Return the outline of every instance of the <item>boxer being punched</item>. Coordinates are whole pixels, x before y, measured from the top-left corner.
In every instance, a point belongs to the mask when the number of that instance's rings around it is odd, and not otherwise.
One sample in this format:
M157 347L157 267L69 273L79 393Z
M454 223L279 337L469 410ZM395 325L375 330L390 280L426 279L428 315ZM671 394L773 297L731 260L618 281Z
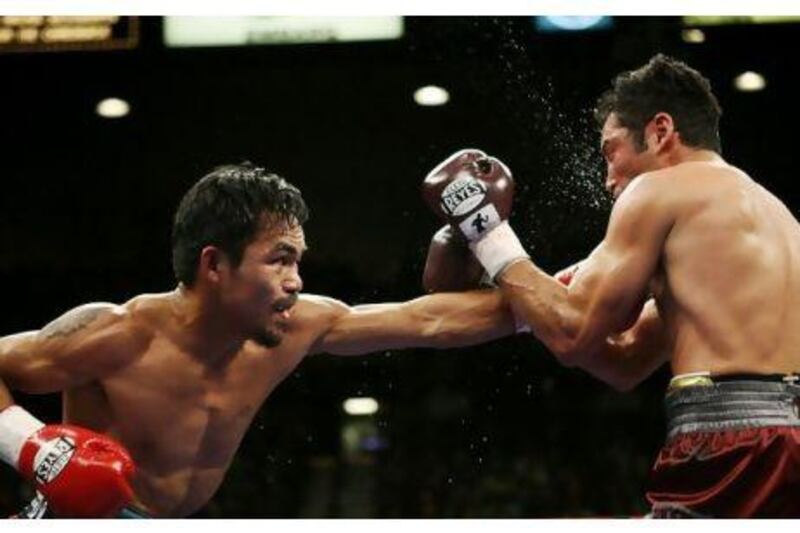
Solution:
M606 186L615 199L605 238L579 268L565 270L555 280L530 260L506 221L504 186L509 180L504 165L478 151L466 151L453 156L427 177L425 193L439 215L460 231L475 254L509 300L515 313L564 365L580 367L620 389L632 388L668 360L674 375L665 400L668 422L667 442L655 461L647 493L655 516L753 517L800 516L800 390L795 373L800 367L800 226L785 205L741 170L723 161L717 127L721 111L706 79L683 63L658 54L644 67L619 75L598 102L597 116L602 127L601 146L607 165ZM463 186L455 185L461 177L479 182L480 192L444 203L443 198Z
M200 509L216 492L253 417L269 394L310 353L354 355L401 347L449 347L478 343L513 332L511 314L497 290L425 296L408 302L350 307L328 297L301 294L302 284L298 268L306 247L302 225L308 213L299 191L281 178L251 165L234 165L219 168L196 183L182 199L173 224L173 266L179 285L173 292L140 295L121 305L95 303L73 309L41 330L0 338L0 429L17 435L2 458L17 467L18 448L40 432L42 424L14 403L7 389L36 393L63 392L64 422L102 435L97 438L117 441L128 450L138 472L130 480L132 499L128 509L160 517L183 517ZM119 464L126 456L121 447L105 470L122 471L115 479L121 486L131 473ZM115 486L104 473L98 494ZM49 433L66 432L58 426Z

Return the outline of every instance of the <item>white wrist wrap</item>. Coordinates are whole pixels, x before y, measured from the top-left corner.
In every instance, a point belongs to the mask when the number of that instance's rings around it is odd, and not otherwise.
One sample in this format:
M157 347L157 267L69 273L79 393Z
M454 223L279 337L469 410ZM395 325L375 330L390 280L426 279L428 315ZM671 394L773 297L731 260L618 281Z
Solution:
M491 230L479 240L469 243L470 248L478 260L482 265L492 280L512 263L529 257L522 245L507 221L503 222Z
M15 405L13 405L0 412L0 460L16 468L21 450L26 440L33 434L45 425L22 408Z

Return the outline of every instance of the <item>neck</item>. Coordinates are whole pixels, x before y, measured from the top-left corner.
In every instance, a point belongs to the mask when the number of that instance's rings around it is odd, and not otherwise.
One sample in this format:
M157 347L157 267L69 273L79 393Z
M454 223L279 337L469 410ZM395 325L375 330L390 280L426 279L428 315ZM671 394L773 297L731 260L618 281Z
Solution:
M697 149L681 146L681 147L666 154L662 160L663 167L675 166L682 163L695 162L722 162L724 161L720 155L712 150L702 149Z
M172 308L179 325L182 335L190 349L192 357L203 361L210 365L222 363L237 353L246 339L245 335L239 333L236 328L226 320L220 308L219 302L212 296L203 291L189 288L181 283L172 294Z

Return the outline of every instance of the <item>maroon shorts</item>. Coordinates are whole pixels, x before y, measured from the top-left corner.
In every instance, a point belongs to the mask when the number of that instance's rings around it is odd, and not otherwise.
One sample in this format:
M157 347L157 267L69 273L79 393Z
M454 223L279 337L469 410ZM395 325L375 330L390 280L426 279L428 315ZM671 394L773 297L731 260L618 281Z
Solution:
M652 469L646 496L651 504L653 518L704 517L800 517L800 418L798 414L800 386L777 380L740 379L719 381L715 379L712 385L687 387L670 392L666 399L668 426L667 442L660 452Z

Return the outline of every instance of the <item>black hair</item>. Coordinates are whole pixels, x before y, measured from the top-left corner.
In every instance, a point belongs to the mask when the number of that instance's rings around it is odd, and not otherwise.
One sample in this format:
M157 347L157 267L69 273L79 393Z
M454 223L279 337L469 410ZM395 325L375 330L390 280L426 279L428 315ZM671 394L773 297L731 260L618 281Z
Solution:
M195 281L200 253L205 246L214 245L224 252L235 267L240 264L245 247L265 225L283 222L293 225L305 223L310 214L299 190L281 177L245 161L241 164L219 166L195 183L183 197L175 214L172 235L172 260L174 273L178 281L191 288Z
M595 117L601 127L612 112L616 115L620 124L630 130L639 149L644 149L644 127L659 112L668 113L672 118L683 143L694 148L707 149L722 153L719 132L719 122L722 112L720 105L712 92L709 80L683 62L658 53L645 65L638 69L621 73L614 78L611 89L602 94L595 110Z

